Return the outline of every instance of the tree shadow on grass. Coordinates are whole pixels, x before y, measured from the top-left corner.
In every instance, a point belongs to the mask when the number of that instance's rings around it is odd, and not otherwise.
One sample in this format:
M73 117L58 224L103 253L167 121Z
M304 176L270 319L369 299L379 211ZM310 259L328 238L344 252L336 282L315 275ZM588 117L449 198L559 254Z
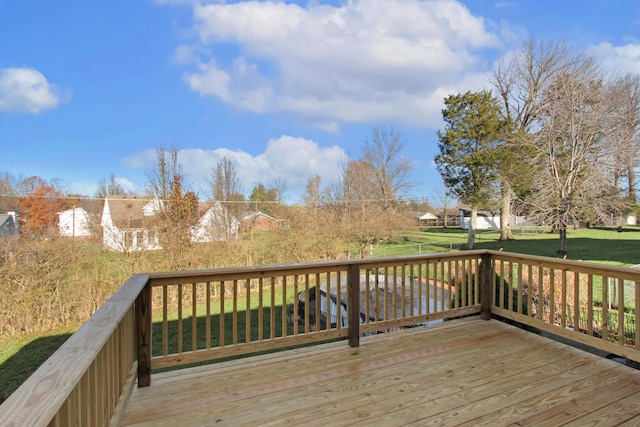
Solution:
M42 337L32 340L0 365L0 404L11 394L49 358L72 334L70 333L63 333L61 334Z

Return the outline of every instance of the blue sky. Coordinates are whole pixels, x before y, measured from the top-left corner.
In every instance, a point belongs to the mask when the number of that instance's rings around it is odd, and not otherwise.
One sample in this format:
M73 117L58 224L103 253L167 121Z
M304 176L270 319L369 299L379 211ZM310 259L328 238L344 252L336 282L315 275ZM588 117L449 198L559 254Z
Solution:
M94 1L0 0L0 172L61 179L69 191L93 196L98 182L113 173L126 187L141 192L157 146L176 147L191 188L207 199L207 179L216 163L225 155L235 161L247 196L258 181L269 187L278 180L286 182L285 201L297 201L309 176L319 173L325 185L335 180L343 160L360 155L363 142L374 126L393 126L405 136L404 155L414 161L412 197L430 197L443 184L433 165L443 98L449 94L488 87L486 77L494 61L518 47L524 39L563 40L576 49L587 49L617 71L640 73L640 3L635 0L494 1L482 0L365 0L252 1L126 0Z

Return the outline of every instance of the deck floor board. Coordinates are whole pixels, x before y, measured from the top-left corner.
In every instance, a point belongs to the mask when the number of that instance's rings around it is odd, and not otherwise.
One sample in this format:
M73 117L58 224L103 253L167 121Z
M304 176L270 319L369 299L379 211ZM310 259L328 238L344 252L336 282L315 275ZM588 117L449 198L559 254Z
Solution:
M155 426L322 425L343 426L366 425L563 425L612 425L624 423L631 425L640 420L640 371L494 320L487 322L474 317L465 319L362 338L359 349L349 348L345 341L331 343L193 368L154 374L150 387L135 389L127 407L123 426Z

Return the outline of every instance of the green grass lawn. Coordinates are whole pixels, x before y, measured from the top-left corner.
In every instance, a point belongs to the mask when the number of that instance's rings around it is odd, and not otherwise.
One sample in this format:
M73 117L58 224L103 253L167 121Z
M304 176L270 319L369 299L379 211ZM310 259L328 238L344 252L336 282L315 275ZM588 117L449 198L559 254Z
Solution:
M640 264L640 226L628 226L619 231L612 229L568 229L568 259L629 266ZM457 228L426 228L419 232L405 233L396 241L387 245L380 245L374 249L373 256L395 256L434 253L460 249L467 241L467 231ZM477 230L475 249L489 249L551 257L559 257L556 252L559 242L558 234L548 232L548 228L520 228L516 227L512 230L514 241L499 241L499 230Z
M51 354L69 338L74 331L69 329L43 334L39 336L22 337L18 339L0 339L0 403L23 383Z

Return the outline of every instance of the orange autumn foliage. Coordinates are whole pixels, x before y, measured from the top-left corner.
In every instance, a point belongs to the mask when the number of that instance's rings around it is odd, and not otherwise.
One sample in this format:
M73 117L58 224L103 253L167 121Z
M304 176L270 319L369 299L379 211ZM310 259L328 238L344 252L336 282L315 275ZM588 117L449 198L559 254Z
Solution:
M54 187L41 178L36 176L28 177L29 186L32 190L29 195L20 199L18 204L20 208L20 216L23 227L28 230L35 231L44 231L57 225L58 220L57 213L64 208L63 200L60 193Z

